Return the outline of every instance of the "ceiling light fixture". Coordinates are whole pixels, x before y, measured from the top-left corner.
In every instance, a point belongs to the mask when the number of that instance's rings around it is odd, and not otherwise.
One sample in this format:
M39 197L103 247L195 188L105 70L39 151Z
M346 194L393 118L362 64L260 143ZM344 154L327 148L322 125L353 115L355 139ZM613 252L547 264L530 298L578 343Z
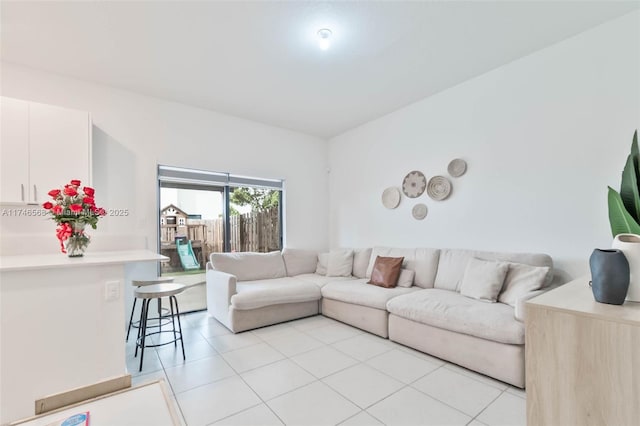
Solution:
M331 30L324 28L325 29L320 29L317 33L319 39L318 42L319 47L321 50L325 50L329 49L330 45L330 38L332 34Z

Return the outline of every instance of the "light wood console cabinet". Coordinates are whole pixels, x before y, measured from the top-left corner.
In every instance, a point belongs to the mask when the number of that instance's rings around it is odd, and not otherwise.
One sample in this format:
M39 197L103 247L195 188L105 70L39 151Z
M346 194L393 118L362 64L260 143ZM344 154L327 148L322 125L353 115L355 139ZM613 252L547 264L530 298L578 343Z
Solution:
M526 366L527 422L528 426L577 425L581 426L596 425L636 425L640 419L640 303L626 302L621 306L596 303L589 286L589 277L583 277L528 301L526 309Z
M72 179L78 179L89 186L91 182L91 123L89 113L60 107L10 98L2 97L0 103L0 203L40 204L48 199L47 191L67 183Z

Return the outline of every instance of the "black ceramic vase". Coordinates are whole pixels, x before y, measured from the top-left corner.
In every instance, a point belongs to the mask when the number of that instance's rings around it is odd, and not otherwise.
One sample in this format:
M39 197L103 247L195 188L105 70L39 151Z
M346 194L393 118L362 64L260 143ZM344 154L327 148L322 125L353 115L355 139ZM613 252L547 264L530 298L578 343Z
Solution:
M630 271L629 264L623 252L615 249L595 249L590 258L590 266L592 279L591 284L594 297L597 302L609 304L620 305L624 303L628 290L630 279Z

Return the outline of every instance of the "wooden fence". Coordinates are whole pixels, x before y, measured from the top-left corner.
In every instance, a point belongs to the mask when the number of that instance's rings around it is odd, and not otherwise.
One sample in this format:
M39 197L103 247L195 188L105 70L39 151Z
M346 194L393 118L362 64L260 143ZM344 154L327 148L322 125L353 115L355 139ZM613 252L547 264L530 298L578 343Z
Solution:
M230 221L230 233L231 251L236 252L244 251L267 252L276 250L280 250L280 227L279 208L276 207L262 211L248 213L241 215L231 216Z
M179 228L187 230L187 239L194 241L206 241L205 237L207 232L205 221L192 221L195 223L189 223L186 227L182 226ZM173 243L178 233L179 225L161 225L161 241L166 243L167 242Z

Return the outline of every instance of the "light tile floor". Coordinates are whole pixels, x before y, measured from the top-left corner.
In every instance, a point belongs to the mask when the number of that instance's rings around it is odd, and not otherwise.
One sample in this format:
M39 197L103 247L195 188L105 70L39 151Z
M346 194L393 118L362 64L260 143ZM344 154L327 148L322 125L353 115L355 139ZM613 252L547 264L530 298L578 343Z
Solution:
M216 425L459 425L525 425L525 394L522 390L322 316L316 316L234 335L203 311L182 316L187 361L183 361L180 349L172 345L146 350L143 371L138 373L139 358L134 358L135 345L133 335L127 344L127 363L134 385L163 378L170 387L177 408L187 426Z

